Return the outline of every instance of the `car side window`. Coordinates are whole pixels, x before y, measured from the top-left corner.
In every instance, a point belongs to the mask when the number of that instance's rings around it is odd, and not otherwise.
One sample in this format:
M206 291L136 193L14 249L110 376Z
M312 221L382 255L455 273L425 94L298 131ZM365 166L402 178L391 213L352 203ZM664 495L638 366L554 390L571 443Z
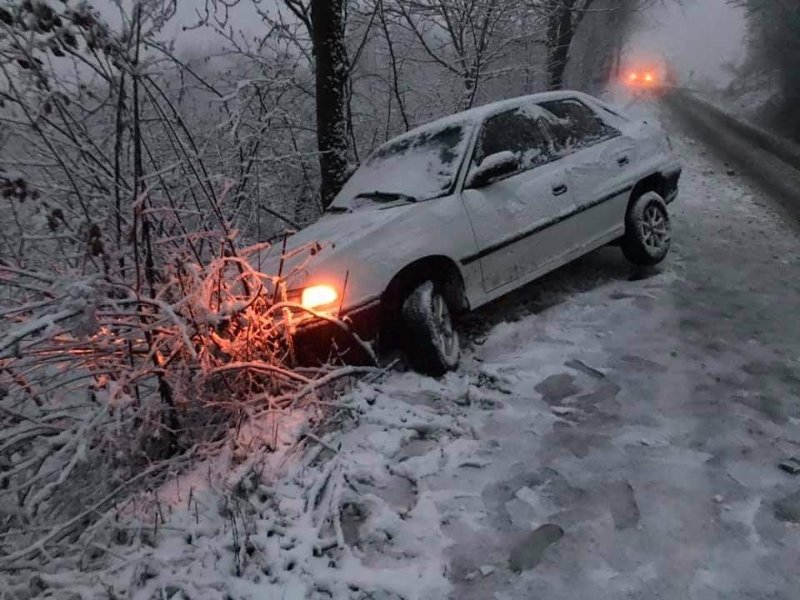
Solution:
M548 125L559 153L563 155L606 139L617 136L620 132L606 123L588 106L579 100L571 98L567 99L539 103L539 105L554 115L556 119L551 119Z
M520 161L520 170L527 170L548 162L553 158L551 145L541 122L541 117L530 114L522 108L518 108L489 117L484 123L480 131L473 160L474 165L480 165L485 158L499 152L510 151L516 154Z

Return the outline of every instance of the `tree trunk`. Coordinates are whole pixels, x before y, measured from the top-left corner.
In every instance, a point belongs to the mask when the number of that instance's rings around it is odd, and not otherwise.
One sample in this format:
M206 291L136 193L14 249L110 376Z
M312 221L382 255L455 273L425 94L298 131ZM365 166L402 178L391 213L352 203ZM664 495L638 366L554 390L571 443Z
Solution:
M563 89L564 83L564 75L568 60L570 48L574 34L573 11L576 0L556 0L551 5L547 28L547 69L548 87L551 91Z
M312 31L316 73L316 100L317 134L321 179L320 193L323 207L328 207L346 180L348 148L346 115L347 89L349 79L349 67L345 41L345 31L344 0L312 0L311 7Z

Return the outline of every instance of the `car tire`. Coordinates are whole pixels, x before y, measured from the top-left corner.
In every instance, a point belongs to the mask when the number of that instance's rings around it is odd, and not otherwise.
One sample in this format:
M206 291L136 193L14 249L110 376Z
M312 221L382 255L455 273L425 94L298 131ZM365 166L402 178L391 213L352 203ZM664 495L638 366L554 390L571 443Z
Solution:
M671 244L671 224L666 204L660 195L655 192L647 192L635 199L629 209L626 217L625 232L621 242L622 251L627 260L636 265L643 266L653 266L663 261L668 254Z
M418 372L437 377L455 369L458 365L460 355L459 336L453 325L451 309L444 294L432 281L426 281L420 285L407 296L402 305L403 337L403 350L409 365Z

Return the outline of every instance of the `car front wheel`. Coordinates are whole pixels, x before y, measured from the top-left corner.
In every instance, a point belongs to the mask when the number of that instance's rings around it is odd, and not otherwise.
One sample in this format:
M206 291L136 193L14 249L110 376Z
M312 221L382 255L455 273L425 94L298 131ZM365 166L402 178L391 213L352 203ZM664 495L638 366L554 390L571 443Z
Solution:
M622 250L627 260L636 265L649 266L655 265L663 261L668 254L671 244L671 226L666 204L659 194L653 192L647 192L634 201L627 214L625 234L621 241Z
M440 376L457 367L460 355L459 337L454 327L450 309L446 298L433 282L426 281L409 294L402 306L402 319L406 329L403 333L405 355L411 367L420 372L433 376Z

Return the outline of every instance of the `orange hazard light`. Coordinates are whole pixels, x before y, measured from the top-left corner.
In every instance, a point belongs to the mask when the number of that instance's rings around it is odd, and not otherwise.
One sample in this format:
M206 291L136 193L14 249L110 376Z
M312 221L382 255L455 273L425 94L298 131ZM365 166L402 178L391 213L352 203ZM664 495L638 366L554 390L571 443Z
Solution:
M318 285L306 288L302 291L301 303L304 308L313 309L332 304L338 299L338 294L335 288L327 285Z

